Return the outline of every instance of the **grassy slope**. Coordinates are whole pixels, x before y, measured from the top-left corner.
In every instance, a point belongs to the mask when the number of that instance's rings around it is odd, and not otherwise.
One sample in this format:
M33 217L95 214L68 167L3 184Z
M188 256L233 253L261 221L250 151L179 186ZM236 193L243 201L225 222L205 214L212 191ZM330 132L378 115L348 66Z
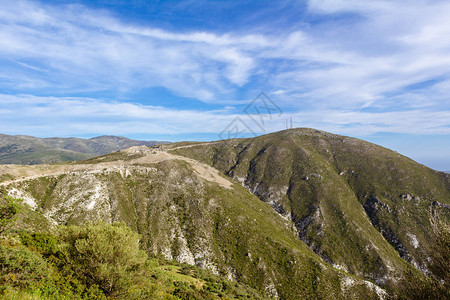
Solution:
M63 150L56 150L48 148L43 148L41 149L33 150L33 152L19 153L12 153L4 154L0 156L0 163L3 164L30 164L30 165L46 163L46 164L53 163L68 161L73 161L85 159L89 158L93 156L93 154L78 153L73 151Z
M432 257L430 232L429 211L434 201L450 205L449 176L432 170L392 151L363 141L309 129L294 129L250 139L230 140L212 144L202 144L192 147L173 150L176 154L188 156L212 165L231 177L241 181L259 198L272 204L275 209L293 220L300 232L300 237L325 259L346 268L349 272L371 278L380 283L386 283L408 268L397 253L426 271L434 262L428 263L428 257ZM413 238L418 241L419 247L414 243Z
M173 160L150 165L129 167L127 173L114 170L91 173L73 173L56 177L40 178L13 185L27 192L37 200L40 213L49 213L59 224L72 224L102 218L114 221L124 221L142 235L142 243L149 253L160 254L182 261L193 262L202 267L209 268L224 276L230 276L238 281L271 294L277 293L283 300L301 296L309 298L342 298L352 296L362 298L375 297L375 292L356 278L353 285L342 286L342 280L348 277L326 264L306 245L297 238L289 222L280 217L270 206L260 201L237 183L233 189L226 189L198 178L186 162ZM94 195L98 186L106 193L102 195L103 202ZM93 199L98 199L94 209L87 209Z

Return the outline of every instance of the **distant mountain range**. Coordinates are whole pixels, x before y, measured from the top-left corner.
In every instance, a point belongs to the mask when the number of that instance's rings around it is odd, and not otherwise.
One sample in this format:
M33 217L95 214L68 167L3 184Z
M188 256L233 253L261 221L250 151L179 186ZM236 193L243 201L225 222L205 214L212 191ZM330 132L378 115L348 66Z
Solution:
M125 137L113 136L100 136L89 139L75 138L39 138L31 136L21 135L10 135L0 134L0 164L25 164L30 165L46 163L53 163L86 159L110 153L134 146L151 146L157 144L164 144L169 142L157 141L142 141L129 139Z

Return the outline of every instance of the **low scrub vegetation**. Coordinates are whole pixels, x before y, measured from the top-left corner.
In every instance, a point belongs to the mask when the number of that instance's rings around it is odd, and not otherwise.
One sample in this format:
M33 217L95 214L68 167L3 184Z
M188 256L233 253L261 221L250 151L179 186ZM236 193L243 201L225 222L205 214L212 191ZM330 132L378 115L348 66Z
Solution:
M248 299L259 299L264 298L258 291L237 283L233 283L195 267L166 261L158 257L150 257L139 247L140 236L123 223L113 223L98 222L75 226L60 226L54 234L21 231L17 232L2 231L0 243L0 297L8 299ZM1 208L2 214L2 225L12 223L21 203L11 198L6 198Z

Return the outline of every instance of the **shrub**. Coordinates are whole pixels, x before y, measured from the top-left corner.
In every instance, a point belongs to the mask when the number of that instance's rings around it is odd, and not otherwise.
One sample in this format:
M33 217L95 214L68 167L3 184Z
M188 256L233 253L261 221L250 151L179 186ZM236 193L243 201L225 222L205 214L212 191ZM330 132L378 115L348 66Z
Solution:
M4 196L6 197L0 198L0 235L2 234L11 227L14 222L17 218L17 215L21 208L21 199L16 199L12 197L8 196Z
M0 244L0 257L1 283L16 286L25 287L36 283L44 279L48 274L48 268L47 264L40 255L22 246L18 247L8 247Z
M78 226L71 226L60 228L59 233L60 238L63 243L64 252L67 256L68 261L88 285L96 284L108 295L120 295L126 293L127 289L133 282L139 280L139 273L143 266L147 258L145 252L139 249L139 234L135 233L123 223L118 223L110 224L103 222L99 222Z
M58 251L58 240L54 235L46 233L21 233L20 237L22 244L33 250L38 252L45 256L55 255Z
M189 265L185 264L183 264L180 269L179 272L182 274L186 275L190 275L192 271L191 272L191 267Z

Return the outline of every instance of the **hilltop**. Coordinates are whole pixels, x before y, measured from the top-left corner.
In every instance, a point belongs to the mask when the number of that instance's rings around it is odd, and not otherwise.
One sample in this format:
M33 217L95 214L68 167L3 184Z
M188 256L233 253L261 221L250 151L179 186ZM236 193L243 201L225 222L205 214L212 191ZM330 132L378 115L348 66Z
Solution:
M306 128L299 128L274 133L250 139L238 139L188 145L177 149L175 145L166 145L169 152L190 157L211 165L241 184L260 199L269 204L281 215L295 224L301 239L326 261L348 272L374 280L381 285L395 277L394 273L406 260L427 275L434 273L434 250L431 233L430 213L438 213L450 219L450 174L430 169L394 151L357 139ZM444 274L434 274L439 277Z

